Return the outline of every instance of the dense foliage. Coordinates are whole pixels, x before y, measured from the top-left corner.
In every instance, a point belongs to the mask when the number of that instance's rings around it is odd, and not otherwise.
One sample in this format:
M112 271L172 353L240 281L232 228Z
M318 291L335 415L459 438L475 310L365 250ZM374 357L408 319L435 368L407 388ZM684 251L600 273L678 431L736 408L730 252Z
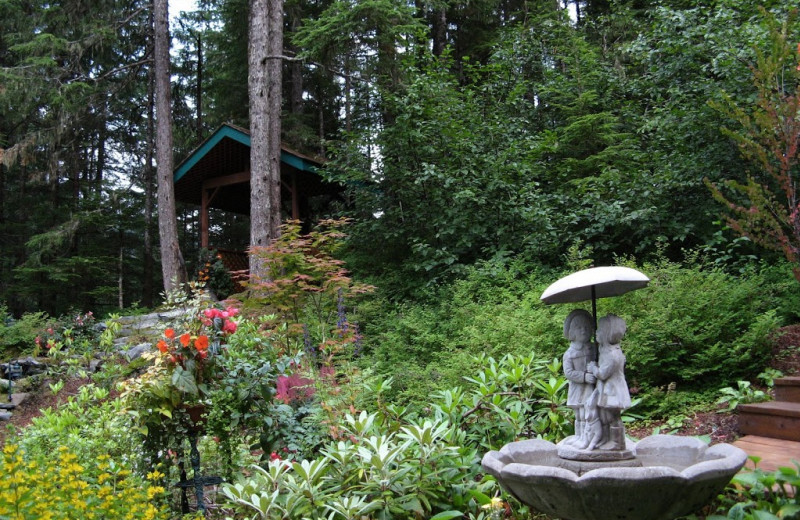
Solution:
M716 390L722 381L753 380L769 358L769 335L778 325L795 322L800 311L789 266L757 266L735 275L694 254L683 265L664 260L636 266L652 279L649 289L598 302L598 315L612 312L624 318L630 326L622 345L627 358L626 374L631 385L648 398L643 405L669 413L671 404L661 398L668 384L689 392ZM467 276L429 291L427 300L417 303L372 302L375 307L361 307L370 317L366 333L365 363L380 373L393 374L398 363L410 368L395 388L393 398L403 402L423 401L437 388L452 386L472 370L472 357L481 353L500 357L506 353L519 355L562 356L565 342L561 325L569 310L586 304L546 306L538 299L544 289L561 274L549 271L532 270L522 261L504 263L488 262L469 269Z
M48 339L45 347L52 364L37 384L57 395L67 380L88 377L84 362L97 354L108 358L99 371L59 408L48 410L7 439L2 467L15 475L0 485L0 514L16 518L39 516L67 517L89 506L109 518L174 518L185 505L178 489L168 485L187 477L194 440L200 448L203 474L224 476L220 494L208 496L206 516L217 518L433 518L539 518L508 496L480 468L480 455L517 439L538 438L557 441L573 433L572 413L566 406L567 383L560 359L565 341L560 325L570 306L543 306L538 299L542 287L561 273L531 267L521 259L479 264L460 279L429 290L428 300L398 306L384 297L363 295L372 288L356 282L332 253L343 238L338 221L304 235L290 222L281 240L259 252L274 276L267 280L251 279L252 297L222 305L211 301L199 285L191 295L169 294L166 301L178 311L149 337L153 350L142 360L122 365L122 354L109 347L116 323L97 337L68 332ZM800 304L791 295L794 283L787 266L750 268L734 275L695 253L681 265L667 260L639 265L653 280L650 288L600 303L600 313L610 309L634 323L645 321L647 328L632 326L623 343L639 401L626 419L687 412L687 406L711 408L723 381L755 377L768 332L784 319L796 318ZM745 491L732 492L710 508L737 518L794 508L789 496L776 494L750 502L771 479L793 486L790 473L781 476L759 473L740 479ZM747 400L757 397L744 379L738 389L723 388L724 399ZM28 484L52 490L47 500L31 502ZM650 356L667 339L676 356ZM569 262L572 269L591 261L576 253ZM123 394L113 397L108 388L116 380ZM726 345L737 349L732 357L719 355ZM90 326L89 313L75 318ZM713 306L703 295L714 294Z
M413 295L421 285L461 274L473 263L519 255L535 263L555 266L570 247L592 247L596 261L609 264L618 255L650 260L663 241L668 259L679 260L683 249L714 243L720 210L703 181L753 191L747 180L749 172L730 134L758 145L780 121L767 117L771 106L787 120L792 96L764 91L771 74L763 66L794 72L798 22L784 1L724 0L691 5L673 1L646 6L604 2L570 2L570 9L545 1L408 6L393 0L351 3L329 0L311 5L285 3L284 140L298 150L331 158L324 174L348 186L347 214L356 218L352 239L356 270L382 277L381 285L395 295ZM1 8L0 71L4 86L0 93L0 232L4 239L0 296L15 317L27 310L62 314L72 305L99 311L154 301L156 249L153 244L152 112L150 106L147 8L144 4L67 0L55 4L6 2ZM247 10L239 0L215 0L179 17L174 33L183 46L175 54L174 111L178 160L223 120L247 126L246 70ZM247 223L243 218L212 211L211 233L219 247L245 248ZM198 208L183 207L178 215L182 244L190 271L206 268L198 250ZM783 31L783 51L770 44L770 27ZM736 194L726 194L740 211L751 207ZM756 119L739 135L737 124L750 114ZM746 146L740 149L753 160L759 149Z
M653 279L648 289L599 302L599 313L615 312L630 324L623 345L636 415L651 418L715 406L721 388L727 403L761 398L752 385L766 364L771 332L800 318L800 300L790 271L797 268L797 125L800 22L787 2L742 0L634 2L521 0L411 3L394 0L284 2L283 139L300 152L330 158L320 173L348 190L341 205L315 209L332 218L310 233L311 223L288 222L274 244L252 250L267 266L267 275L236 286L219 257L199 249L199 209L180 207L178 221L184 257L199 281L192 290L162 295L166 307L183 311L153 335L136 338L152 345L151 354L130 363L112 342L116 326L96 328L93 314L155 305L154 158L150 3L138 1L68 0L27 2L0 1L0 357L32 354L48 361L48 372L20 383L58 394L67 380L84 379L82 389L7 439L1 469L0 517L82 517L87 516L154 518L178 515L178 494L169 487L188 465L188 437L198 437L206 471L227 479L214 514L269 518L532 518L532 514L479 472L479 454L521 437L564 438L572 429L560 359L566 346L561 327L571 305L544 306L538 296L560 276L590 265L633 265ZM173 100L177 160L224 121L247 127L247 3L240 0L209 0L177 19ZM767 518L797 513L796 471L745 476L719 505L728 518ZM214 211L209 229L217 247L245 248L247 218ZM241 290L235 302L215 303L202 290L204 282L221 298ZM348 240L342 235L340 214L353 218ZM30 486L45 490L46 499L31 500Z

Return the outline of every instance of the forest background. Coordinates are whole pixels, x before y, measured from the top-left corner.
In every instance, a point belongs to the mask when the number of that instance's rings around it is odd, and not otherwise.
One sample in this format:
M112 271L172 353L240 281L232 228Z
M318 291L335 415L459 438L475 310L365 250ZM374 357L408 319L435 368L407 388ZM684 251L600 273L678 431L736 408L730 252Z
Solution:
M353 218L346 256L355 273L378 287L386 302L439 300L441 291L479 271L514 276L591 263L671 261L738 274L767 267L789 274L783 255L759 248L730 230L709 186L768 177L759 161L750 161L734 138L750 108L758 109L758 58L777 50L768 30L784 24L784 47L800 41L799 24L782 1L561 2L506 0L403 2L392 0L297 2L285 1L283 140L290 147L329 158L323 174L348 186L345 204L331 211ZM139 1L69 0L54 3L2 0L0 14L0 298L10 315L92 309L98 312L157 304L160 284L156 241L151 4ZM210 0L177 17L172 88L176 162L183 158L223 121L248 127L247 62L248 5L241 0ZM250 225L241 215L213 214L210 241L218 248L245 249ZM200 266L198 208L185 206L178 211L181 246L192 273ZM795 56L784 49L777 73L789 93L796 85Z

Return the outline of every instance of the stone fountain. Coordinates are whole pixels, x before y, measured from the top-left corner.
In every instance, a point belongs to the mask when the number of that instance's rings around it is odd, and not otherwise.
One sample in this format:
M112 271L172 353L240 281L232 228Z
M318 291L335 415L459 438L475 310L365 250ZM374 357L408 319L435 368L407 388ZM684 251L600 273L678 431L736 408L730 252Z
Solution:
M620 412L630 406L630 397L624 375L625 358L619 346L626 331L625 320L610 314L598 322L596 337L599 353L590 340L594 331L593 316L586 311L575 310L566 318L564 332L571 344L563 359L565 375L569 381L568 404L575 412L575 434L556 445L544 440L519 441L508 444L499 451L489 451L482 460L483 468L517 499L539 511L564 520L670 520L696 511L719 494L747 460L746 452L729 444L720 444L710 447L696 438L667 435L654 435L635 443L626 438Z

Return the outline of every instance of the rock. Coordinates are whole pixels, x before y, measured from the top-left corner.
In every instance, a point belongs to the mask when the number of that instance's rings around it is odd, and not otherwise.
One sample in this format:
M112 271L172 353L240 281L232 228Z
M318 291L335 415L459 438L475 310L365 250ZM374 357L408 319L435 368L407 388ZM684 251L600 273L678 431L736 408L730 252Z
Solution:
M185 315L186 311L183 309L175 309L167 311L161 312L157 314L159 320L163 322L166 321L171 321L175 319L179 318Z
M18 407L29 399L30 395L29 393L16 393L12 394L12 404L13 404Z
M91 373L94 373L99 371L99 370L102 366L104 362L104 360L100 359L92 359L89 364L89 369Z
M23 359L19 359L15 362L22 367L23 372L26 376L33 375L46 372L47 368L47 365L34 359L33 357L29 356Z
M0 378L0 391L8 392L9 381L6 379Z
M131 348L126 351L123 351L123 353L129 361L132 361L139 358L146 352L152 350L152 345L149 343L142 343Z
M12 412L0 411L0 421L7 421L11 419L12 415Z

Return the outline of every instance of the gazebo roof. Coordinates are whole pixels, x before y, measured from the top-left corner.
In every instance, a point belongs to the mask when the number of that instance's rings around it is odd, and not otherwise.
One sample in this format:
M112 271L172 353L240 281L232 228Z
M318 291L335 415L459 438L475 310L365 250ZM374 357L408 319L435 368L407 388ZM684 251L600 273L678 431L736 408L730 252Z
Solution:
M210 206L216 208L240 214L249 214L250 192L249 188L250 154L251 137L248 131L230 124L223 124L216 130L181 162L174 171L175 196L177 201L201 205L203 183L218 178L241 175L241 182L234 184L227 184L214 198ZM325 181L317 172L317 168L323 164L324 160L301 154L282 144L281 159L281 179L289 184L291 177L304 195L311 196L331 192L332 184Z

